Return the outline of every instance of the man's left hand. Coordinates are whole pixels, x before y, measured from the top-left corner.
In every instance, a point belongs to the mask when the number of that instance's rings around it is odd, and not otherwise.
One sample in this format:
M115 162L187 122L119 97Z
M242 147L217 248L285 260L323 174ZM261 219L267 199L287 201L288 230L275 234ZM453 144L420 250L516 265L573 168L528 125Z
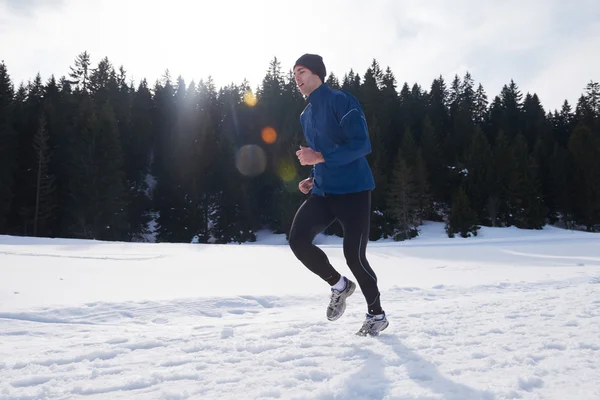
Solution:
M313 165L318 164L325 161L321 153L313 150L311 148L300 146L300 150L297 151L296 154L302 166L303 165Z

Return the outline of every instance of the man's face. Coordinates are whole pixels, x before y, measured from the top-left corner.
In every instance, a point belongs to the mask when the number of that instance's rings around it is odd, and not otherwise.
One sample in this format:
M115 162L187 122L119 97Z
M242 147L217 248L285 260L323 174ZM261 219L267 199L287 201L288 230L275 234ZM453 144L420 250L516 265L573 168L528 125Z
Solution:
M300 65L294 68L294 76L298 87L302 94L306 96L310 95L318 86L322 83L319 77L307 68Z

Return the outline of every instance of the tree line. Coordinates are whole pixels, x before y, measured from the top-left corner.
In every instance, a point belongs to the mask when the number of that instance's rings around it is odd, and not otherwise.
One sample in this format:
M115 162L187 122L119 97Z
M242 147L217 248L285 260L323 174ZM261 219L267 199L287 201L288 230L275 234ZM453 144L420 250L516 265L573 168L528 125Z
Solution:
M310 167L299 166L294 152L305 143L298 117L307 103L296 87L291 70L284 72L277 58L271 59L262 82L253 89L246 81L217 88L211 78L187 83L181 76L173 80L168 71L152 85L143 79L136 85L128 79L124 67L115 68L106 57L93 66L88 52L77 55L68 75L43 82L39 74L32 80L15 88L5 62L0 63L0 234L127 241L151 240L188 243L195 235L202 244L254 241L260 228L287 234L295 212L305 197L297 188L298 181L309 175ZM352 70L339 77L332 73L327 76L328 85L355 94L364 107L373 150L368 157L376 179L370 239L415 237L424 221L444 221L449 236L476 234L479 226L513 226L537 230L550 223L590 231L600 231L600 83L589 81L574 107L565 100L560 110L545 110L536 94L523 94L512 79L492 98L468 73L447 83L440 75L428 86L400 84L389 67L383 70L375 59L362 76ZM325 233L342 235L340 224L333 224Z

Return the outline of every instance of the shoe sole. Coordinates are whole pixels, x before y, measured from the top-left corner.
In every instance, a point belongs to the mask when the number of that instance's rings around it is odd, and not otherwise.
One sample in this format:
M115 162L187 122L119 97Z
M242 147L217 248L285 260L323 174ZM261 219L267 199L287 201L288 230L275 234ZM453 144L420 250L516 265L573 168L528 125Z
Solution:
M356 284L352 283L351 282L351 286L344 298L343 306L340 312L337 316L330 318L328 315L327 318L330 321L335 321L341 317L345 312L346 306L346 302L347 298L351 296L354 292L356 288Z
M377 331L371 332L367 332L359 331L355 334L358 336L366 337L367 336L373 336L371 337L379 336L379 334L389 326L389 322L387 320L386 323L382 328Z

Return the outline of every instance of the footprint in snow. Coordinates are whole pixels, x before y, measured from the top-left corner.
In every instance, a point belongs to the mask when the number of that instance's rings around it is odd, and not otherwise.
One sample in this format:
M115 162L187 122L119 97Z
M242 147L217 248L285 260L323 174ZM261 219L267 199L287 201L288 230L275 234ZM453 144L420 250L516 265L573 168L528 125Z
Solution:
M519 378L518 381L519 388L526 391L530 392L534 390L536 388L540 388L544 386L544 381L541 379L537 377L530 377L532 378L525 379Z
M44 384L50 381L53 378L49 376L33 376L29 377L20 379L10 382L11 386L18 388L23 388L36 386Z
M114 338L106 341L105 343L110 344L121 344L126 343L130 340L126 338Z
M221 338L223 339L231 337L234 335L234 331L233 328L229 327L224 327L221 333Z

